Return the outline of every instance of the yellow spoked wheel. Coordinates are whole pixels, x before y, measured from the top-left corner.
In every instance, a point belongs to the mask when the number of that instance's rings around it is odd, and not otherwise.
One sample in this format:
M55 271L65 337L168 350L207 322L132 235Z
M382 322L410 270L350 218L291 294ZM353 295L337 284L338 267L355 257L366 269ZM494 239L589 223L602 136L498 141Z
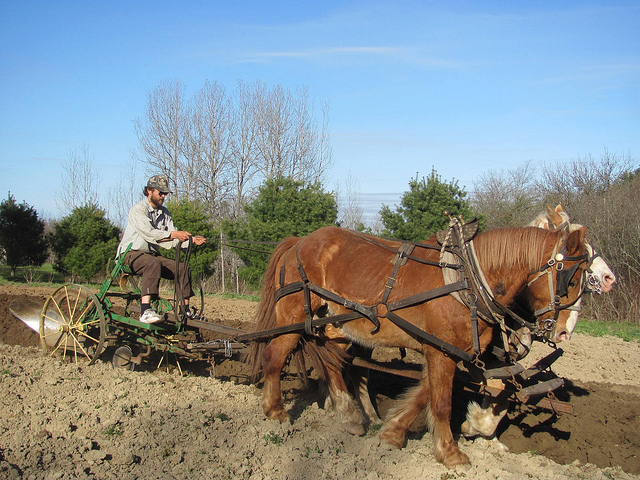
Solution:
M71 284L60 287L45 302L40 318L39 330L42 349L52 355L60 355L69 360L78 363L79 359L87 359L90 364L94 363L103 350L106 332L106 322L103 309L97 297L84 286Z

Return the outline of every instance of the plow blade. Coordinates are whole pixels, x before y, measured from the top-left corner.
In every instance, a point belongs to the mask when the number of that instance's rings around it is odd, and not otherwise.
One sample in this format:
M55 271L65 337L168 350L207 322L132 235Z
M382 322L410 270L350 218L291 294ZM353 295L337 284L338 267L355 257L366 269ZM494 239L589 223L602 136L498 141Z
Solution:
M12 301L9 307L11 313L19 319L35 332L40 333L40 319L43 308L43 303L32 299L17 299ZM47 316L60 320L57 322L49 318L45 318L44 324L46 341L49 346L54 346L58 340L60 336L54 334L60 331L60 327L62 320L57 312L48 311Z
M564 380L561 378L556 378L543 382L524 388L518 392L518 396L524 401L532 396L540 395L548 393L564 385Z

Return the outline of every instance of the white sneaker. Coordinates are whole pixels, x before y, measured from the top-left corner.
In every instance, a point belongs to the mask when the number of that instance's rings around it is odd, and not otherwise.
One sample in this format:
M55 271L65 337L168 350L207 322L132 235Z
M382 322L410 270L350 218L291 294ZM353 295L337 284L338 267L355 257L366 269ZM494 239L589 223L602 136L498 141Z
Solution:
M162 320L162 317L158 314L152 309L148 309L140 316L139 321L143 323L149 324L156 323Z

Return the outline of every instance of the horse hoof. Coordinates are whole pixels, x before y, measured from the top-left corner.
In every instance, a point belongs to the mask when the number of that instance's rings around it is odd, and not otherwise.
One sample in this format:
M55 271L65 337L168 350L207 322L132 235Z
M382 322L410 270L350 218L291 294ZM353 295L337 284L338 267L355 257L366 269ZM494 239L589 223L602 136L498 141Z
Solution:
M383 440L379 440L379 447L383 448L383 449L391 451L400 449L401 447L395 444L393 444Z
M474 444L479 445L486 448L492 448L500 452L504 453L509 452L509 447L502 443L495 437L488 439L483 437L479 437L474 440Z
M404 445L404 438L399 438L386 432L382 432L379 437L379 446L385 449L390 450L396 450L401 449Z
M476 433L475 432L471 432L471 426L469 421L465 420L461 426L461 432L466 438L476 435Z
M345 430L350 434L356 436L361 436L365 434L365 430L363 424L345 423L344 426Z
M288 423L286 422L292 423L292 420L290 415L285 411L280 411L278 412L272 412L272 413L268 415L268 418L272 420L276 420L280 422L281 423Z
M468 456L458 449L455 453L454 451L441 461L447 468L451 468L455 467L464 469L464 467L470 465L470 460Z

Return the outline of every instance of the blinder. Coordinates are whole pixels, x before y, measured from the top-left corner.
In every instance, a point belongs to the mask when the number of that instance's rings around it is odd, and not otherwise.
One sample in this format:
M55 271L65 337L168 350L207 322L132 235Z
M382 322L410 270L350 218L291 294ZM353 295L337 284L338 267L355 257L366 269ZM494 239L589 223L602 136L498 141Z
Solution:
M556 276L556 295L560 297L567 297L569 292L569 285L573 277L580 266L582 261L576 263L571 267L567 269L562 269L557 271Z

